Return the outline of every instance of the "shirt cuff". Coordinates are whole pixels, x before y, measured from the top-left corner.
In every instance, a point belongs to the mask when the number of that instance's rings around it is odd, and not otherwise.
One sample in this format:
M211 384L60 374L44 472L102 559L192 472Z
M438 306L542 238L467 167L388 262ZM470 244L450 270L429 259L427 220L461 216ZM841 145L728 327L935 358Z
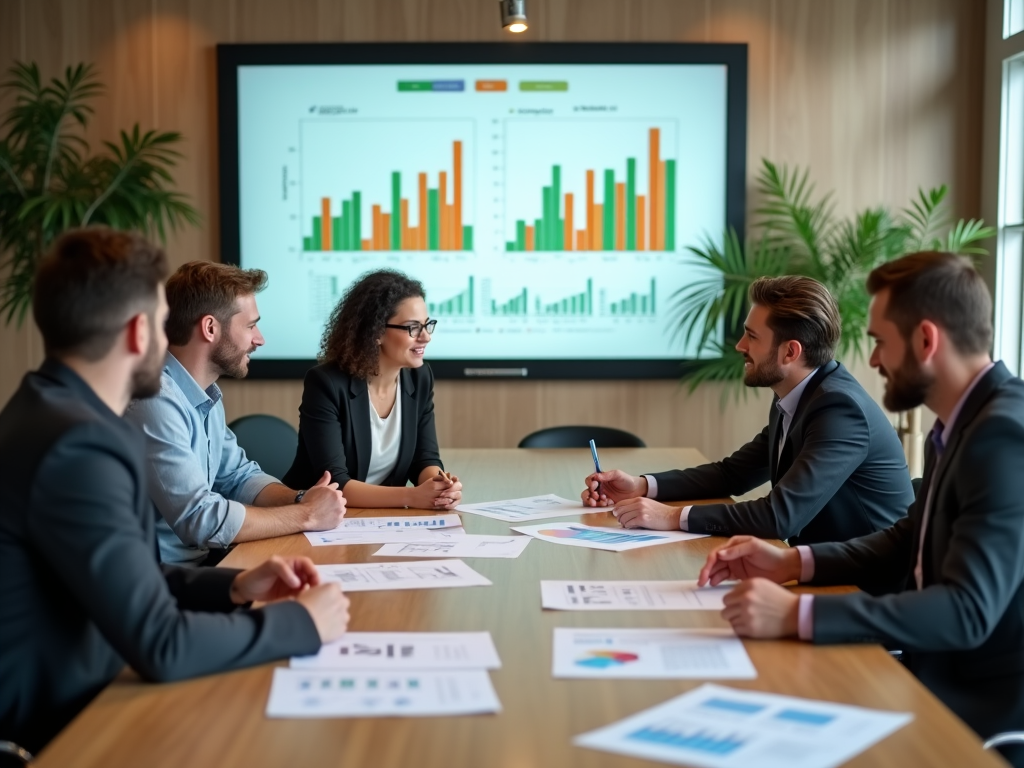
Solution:
M268 486L275 483L280 484L280 480L266 473L260 473L246 479L232 499L247 505L253 505L257 496Z
M648 486L647 498L656 499L657 497L658 487L656 478L652 475L642 475L647 480Z
M798 633L799 639L806 641L813 641L813 595L805 594L799 595L798 612Z
M246 513L245 507L241 502L233 500L227 500L227 513L221 527L209 539L206 543L207 547L227 548L235 539L243 525Z
M688 516L693 505L688 505L682 508L680 516L680 521L679 526L681 531L688 531Z
M814 576L815 568L814 556L809 546L803 545L798 545L796 549L800 556L801 566L801 570L799 580L802 583L807 583L813 580Z

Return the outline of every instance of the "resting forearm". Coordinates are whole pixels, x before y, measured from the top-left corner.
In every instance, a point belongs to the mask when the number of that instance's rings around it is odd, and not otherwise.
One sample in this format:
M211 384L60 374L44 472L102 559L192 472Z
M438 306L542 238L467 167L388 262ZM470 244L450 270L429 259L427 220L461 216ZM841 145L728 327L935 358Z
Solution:
M409 495L407 487L400 487L378 486L355 480L349 480L342 490L349 507L364 508L387 508L404 507L409 505Z
M421 484L429 479L437 476L442 471L439 466L429 466L420 472L417 480L417 484Z
M238 543L293 534L307 530L309 519L307 512L300 504L291 504L286 506L270 507L262 507L246 506L246 512L244 522L233 542Z
M272 483L264 488L256 497L253 501L253 506L262 507L281 507L294 504L296 491L289 488L279 483Z

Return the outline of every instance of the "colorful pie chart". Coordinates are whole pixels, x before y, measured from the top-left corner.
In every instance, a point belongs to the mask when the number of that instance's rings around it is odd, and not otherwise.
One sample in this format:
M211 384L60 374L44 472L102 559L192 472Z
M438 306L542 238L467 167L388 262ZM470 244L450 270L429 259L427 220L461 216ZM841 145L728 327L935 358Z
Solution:
M612 667L624 666L629 663L637 661L639 656L634 653L602 649L598 650L589 651L585 657L576 661L577 665L590 668L605 669Z

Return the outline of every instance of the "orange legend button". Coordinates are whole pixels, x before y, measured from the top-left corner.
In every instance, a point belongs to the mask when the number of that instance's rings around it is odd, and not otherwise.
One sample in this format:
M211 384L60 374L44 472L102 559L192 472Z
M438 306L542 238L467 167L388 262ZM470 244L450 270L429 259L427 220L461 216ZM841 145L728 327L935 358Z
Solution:
M476 80L476 91L508 91L508 85L506 80Z

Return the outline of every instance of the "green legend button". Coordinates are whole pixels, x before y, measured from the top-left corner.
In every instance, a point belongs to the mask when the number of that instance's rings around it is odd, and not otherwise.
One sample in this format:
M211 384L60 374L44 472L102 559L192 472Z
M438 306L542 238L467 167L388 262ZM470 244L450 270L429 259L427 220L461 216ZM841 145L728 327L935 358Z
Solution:
M567 81L520 81L519 86L520 91L541 92L568 91L569 85Z

